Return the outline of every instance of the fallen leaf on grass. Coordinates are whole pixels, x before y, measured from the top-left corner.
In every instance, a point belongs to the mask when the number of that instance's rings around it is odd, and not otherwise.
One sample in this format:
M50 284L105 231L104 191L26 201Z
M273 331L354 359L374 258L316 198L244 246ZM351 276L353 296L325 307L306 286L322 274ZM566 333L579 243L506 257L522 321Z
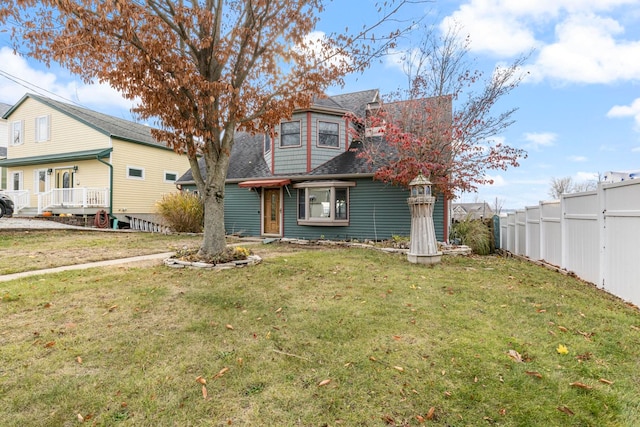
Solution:
M585 332L584 332L577 330L576 332L584 337L586 340L591 341L591 337L592 337L596 334L592 332L591 333Z
M430 420L433 419L433 418L435 414L435 407L431 407L428 412L426 416L426 419Z
M388 415L384 415L383 417L382 415L382 420L389 425L393 425L394 426L396 425L395 421L392 417Z
M612 385L613 383L612 381L602 378L600 378L599 381L600 382L608 385Z
M202 388L202 395L205 400L206 398L207 400L208 394L206 386L203 385Z
M51 342L47 342L44 346L46 348L50 348L56 345L55 341L49 341Z
M225 327L230 330L234 330L234 327L232 325L228 324L226 324Z
M399 366L394 366L394 370L395 369L401 372L404 372L404 368Z
M499 414L503 416L506 415L506 408L502 408L499 410Z
M280 313L282 311L282 307L278 308L275 312L276 313Z
M559 344L556 350L557 350L557 353L562 354L567 354L569 353L568 349L565 345L561 344Z
M77 417L78 421L81 423L85 422L84 421L84 417L79 413L78 412Z
M325 379L318 383L318 387L320 387L328 385L331 381L331 379Z
M221 377L230 370L228 369L230 368L226 367L222 369L212 378L215 379L219 378Z
M536 377L537 378L542 378L542 376L539 372L533 371L525 371L526 374L532 376Z
M522 362L522 358L520 354L517 351L513 350L509 350L508 353L509 356L517 362Z
M558 329L563 332L568 332L568 329L566 327L562 326L561 327L559 324Z
M78 355L76 359L77 363L82 364L83 362L82 358L79 356Z
M588 390L594 388L586 384L579 382L574 382L569 385L571 386Z
M421 424L425 422L425 418L420 415L416 415L416 417L417 421Z
M558 410L565 413L569 415L574 415L574 412L569 409L569 408L565 406L560 406L562 407L557 407Z
M207 384L206 383L206 379L201 376L198 376L196 379L197 382L203 385Z

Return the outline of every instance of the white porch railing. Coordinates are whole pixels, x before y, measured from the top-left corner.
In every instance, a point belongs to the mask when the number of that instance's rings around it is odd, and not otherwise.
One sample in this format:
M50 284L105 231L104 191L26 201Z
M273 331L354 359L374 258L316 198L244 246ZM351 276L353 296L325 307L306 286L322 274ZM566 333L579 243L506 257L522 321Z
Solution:
M4 190L0 192L0 193L5 194L11 198L14 203L14 213L18 213L22 209L30 205L29 201L30 195L28 190Z
M109 190L105 188L95 188L79 187L81 188L54 189L38 195L38 213L41 213L47 209L56 208L78 208L101 207L109 207Z

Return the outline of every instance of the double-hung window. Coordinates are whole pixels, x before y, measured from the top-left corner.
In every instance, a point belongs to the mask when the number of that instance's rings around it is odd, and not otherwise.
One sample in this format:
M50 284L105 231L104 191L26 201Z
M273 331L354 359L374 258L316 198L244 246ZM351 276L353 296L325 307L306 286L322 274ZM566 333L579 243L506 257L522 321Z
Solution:
M280 147L288 147L301 146L301 126L300 121L281 122L280 129Z
M38 142L46 141L50 139L50 118L49 114L48 115L36 117L35 122L35 141Z
M11 139L10 144L13 146L21 145L24 142L23 137L23 121L15 121L11 123Z
M339 124L332 122L318 121L318 146L322 147L339 148Z
M298 194L298 224L305 225L329 226L344 225L349 225L349 188L355 186L355 182L337 181L314 181L296 184L292 187L297 188Z

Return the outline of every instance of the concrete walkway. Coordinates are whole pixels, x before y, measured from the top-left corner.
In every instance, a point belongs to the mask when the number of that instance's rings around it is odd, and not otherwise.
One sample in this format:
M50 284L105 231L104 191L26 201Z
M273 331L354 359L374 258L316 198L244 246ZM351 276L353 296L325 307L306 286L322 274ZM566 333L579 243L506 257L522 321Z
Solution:
M36 230L59 229L93 230L104 231L108 229L101 229L69 225L50 220L34 218L18 217L0 218L0 231L5 230Z
M139 263L146 263L159 264L165 259L174 255L173 251L156 254L139 256L80 264L64 266L47 269L28 271L5 275L0 275L0 282L2 282L34 276L59 272L109 266ZM35 218L15 217L8 218L4 217L0 219L0 240L2 237L2 230L9 230L25 231L32 230L57 230L68 229L92 231L107 231L111 229L102 229L69 225L53 221Z
M64 266L47 269L23 272L5 275L0 276L0 282L2 282L39 275L92 268L128 264L137 263L141 262L159 264L165 259L174 255L173 251L172 252L163 253L139 256L127 258L108 260L89 263Z

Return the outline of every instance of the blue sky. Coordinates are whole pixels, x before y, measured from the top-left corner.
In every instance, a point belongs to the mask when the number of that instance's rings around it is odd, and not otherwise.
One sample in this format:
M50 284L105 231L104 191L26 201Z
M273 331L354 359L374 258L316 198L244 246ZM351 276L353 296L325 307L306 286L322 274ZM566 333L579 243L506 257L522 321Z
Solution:
M520 167L504 171L488 171L495 185L481 187L478 194L462 194L458 200L468 202L484 199L492 205L497 197L505 208L521 208L547 199L551 178L569 176L578 182L590 180L608 171L640 170L640 1L631 0L442 0L410 5L402 10L402 17L408 18L421 16L441 29L455 21L471 39L471 56L477 59L477 68L489 74L496 65L508 63L521 54L534 50L526 65L529 76L518 88L498 105L498 111L516 106L515 124L498 137L507 144L527 150L528 158L521 161ZM129 119L129 103L105 85L85 86L79 79L56 67L49 69L36 62L13 56L5 35L0 34L0 102L13 103L29 90L49 97L53 93L93 109ZM317 30L328 32L359 28L379 17L372 0L334 0L323 15ZM330 88L330 94L377 88L384 94L403 86L407 80L394 57L389 56L363 74L348 77L344 88ZM7 78L6 74L19 77L30 89Z

